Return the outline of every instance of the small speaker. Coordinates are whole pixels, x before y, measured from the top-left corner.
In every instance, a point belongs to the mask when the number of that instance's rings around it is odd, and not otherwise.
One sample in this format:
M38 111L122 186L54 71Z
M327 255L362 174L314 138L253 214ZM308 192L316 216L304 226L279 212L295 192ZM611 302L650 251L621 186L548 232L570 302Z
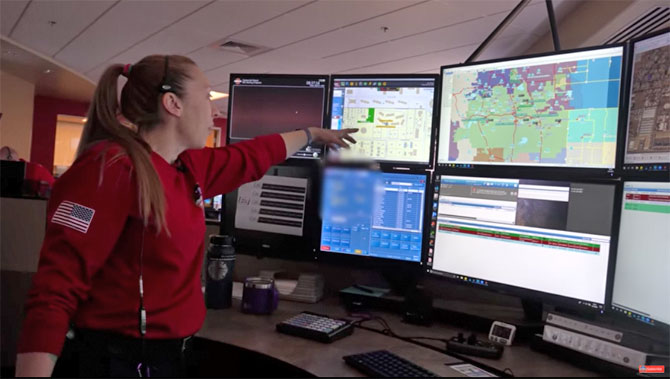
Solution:
M426 290L419 288L415 288L407 292L403 306L403 322L412 324L428 326L433 323L433 298Z

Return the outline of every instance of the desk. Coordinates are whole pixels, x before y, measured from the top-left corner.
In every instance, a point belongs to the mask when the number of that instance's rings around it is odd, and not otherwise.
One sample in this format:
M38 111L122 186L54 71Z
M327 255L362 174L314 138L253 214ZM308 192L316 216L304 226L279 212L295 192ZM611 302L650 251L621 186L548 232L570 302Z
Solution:
M352 335L329 344L325 344L297 337L281 334L275 331L275 324L305 310L328 315L332 317L346 317L346 311L339 303L339 298L328 298L316 304L305 304L281 300L278 309L272 315L264 316L243 314L240 310L240 300L235 300L232 308L225 310L209 310L204 325L196 335L201 338L221 342L274 358L301 369L316 376L362 376L362 374L344 363L341 356L375 350L386 349L427 369L441 376L464 376L446 365L462 362L461 360L433 350L377 333L357 328ZM516 376L599 376L596 372L581 369L568 363L531 350L527 345L506 347L503 357L499 360L481 359L477 358L478 361L501 370L509 367ZM423 327L401 323L399 314L380 311L374 314L385 318L396 333L409 336L426 336L448 338L460 332L468 332L437 323L430 327ZM378 327L371 321L364 326Z
M37 270L39 255L46 228L46 217L47 201L42 199L9 198L1 197L0 202L0 322L2 333L0 333L0 367L4 368L13 366L16 360L16 348L23 319L24 302L31 285L33 275Z

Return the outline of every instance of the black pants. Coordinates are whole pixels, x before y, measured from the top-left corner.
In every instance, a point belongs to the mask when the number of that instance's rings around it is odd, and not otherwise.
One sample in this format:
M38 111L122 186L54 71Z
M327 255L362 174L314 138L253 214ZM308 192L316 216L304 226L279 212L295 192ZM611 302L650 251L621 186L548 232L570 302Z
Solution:
M54 376L107 377L178 377L185 376L192 343L191 339L161 340L142 340L107 332L87 330L76 330L74 340L68 339L54 371Z

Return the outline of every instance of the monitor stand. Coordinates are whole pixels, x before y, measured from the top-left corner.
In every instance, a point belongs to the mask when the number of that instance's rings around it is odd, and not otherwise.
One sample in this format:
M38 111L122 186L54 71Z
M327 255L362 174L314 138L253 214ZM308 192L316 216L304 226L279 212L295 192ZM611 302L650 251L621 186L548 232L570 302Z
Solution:
M521 302L524 313L524 320L531 322L542 322L543 316L543 303L537 300L524 298L521 298Z
M392 293L405 297L415 292L419 279L418 273L417 273L412 270L406 270L394 268L388 268L384 269L381 269L381 274L383 278L389 285Z
M528 299L522 299L523 312L517 307L513 307L439 298L433 299L421 285L417 285L415 281L409 280L407 274L393 277L391 271L382 276L390 279L388 284L389 288L378 288L383 286L366 286L356 285L340 290L340 296L349 313L370 313L377 309L381 309L400 314L405 322L423 325L428 325L434 320L439 320L455 326L477 331L481 333L488 333L493 321L501 321L517 326L517 340L528 340L534 333L541 332L543 307L541 302ZM368 291L360 290L361 286Z
M394 268L381 268L376 271L383 280L373 285L367 285L355 284L340 291L340 295L349 313L368 313L373 309L386 309L401 314L403 322L421 325L431 325L433 318L433 297L419 285L419 272Z

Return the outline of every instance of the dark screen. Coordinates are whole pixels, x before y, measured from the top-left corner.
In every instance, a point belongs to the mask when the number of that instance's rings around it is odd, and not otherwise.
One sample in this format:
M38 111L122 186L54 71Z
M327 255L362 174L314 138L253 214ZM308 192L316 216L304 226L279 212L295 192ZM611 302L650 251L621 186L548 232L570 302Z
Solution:
M250 139L262 135L286 132L309 127L322 127L325 88L276 86L237 86L233 88L231 111L230 130L231 139Z

